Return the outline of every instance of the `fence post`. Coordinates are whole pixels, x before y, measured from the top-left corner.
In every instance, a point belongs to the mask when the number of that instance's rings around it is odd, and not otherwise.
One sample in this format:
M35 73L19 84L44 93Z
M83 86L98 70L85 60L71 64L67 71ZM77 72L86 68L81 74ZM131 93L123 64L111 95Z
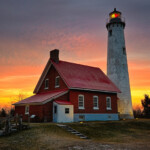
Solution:
M30 127L30 114L28 114L28 127Z
M22 118L20 114L19 117L19 130L22 130Z
M5 134L7 135L11 133L11 127L10 122L10 118L8 117L6 121L5 130Z

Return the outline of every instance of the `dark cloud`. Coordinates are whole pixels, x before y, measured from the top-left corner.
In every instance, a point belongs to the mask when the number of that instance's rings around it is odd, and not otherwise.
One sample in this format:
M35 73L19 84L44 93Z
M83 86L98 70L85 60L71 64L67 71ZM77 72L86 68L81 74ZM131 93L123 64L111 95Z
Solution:
M105 27L106 21L108 15L115 7L122 12L126 20L127 25L125 30L126 34L126 39L127 43L132 50L131 51L134 55L137 50L140 54L143 46L150 47L148 40L146 40L150 38L150 30L148 30L150 21L150 16L149 18L150 10L150 1L146 0L128 0L124 1L116 0L52 0L12 0L8 1L2 0L0 2L0 59L7 64L10 64L10 62L17 62L16 59L23 64L25 63L30 64L33 62L32 58L36 58L35 63L40 63L41 56L37 56L40 52L43 57L47 55L49 49L54 48L59 48L64 50L63 53L66 52L68 57L72 56L75 60L78 56L80 50L81 52L81 48L84 49L84 44L86 47L86 42L91 43L90 48L97 46L97 52L99 48L102 53L102 48L107 47L107 31ZM88 58L90 58L86 53L90 52L83 50L83 54ZM98 42L98 38L100 43L104 43L103 46L97 44ZM149 53L148 48L144 48L144 51ZM101 57L97 56L95 53L95 57ZM93 42L95 37L95 43ZM138 41L142 41L141 43ZM10 59L8 62L8 58Z

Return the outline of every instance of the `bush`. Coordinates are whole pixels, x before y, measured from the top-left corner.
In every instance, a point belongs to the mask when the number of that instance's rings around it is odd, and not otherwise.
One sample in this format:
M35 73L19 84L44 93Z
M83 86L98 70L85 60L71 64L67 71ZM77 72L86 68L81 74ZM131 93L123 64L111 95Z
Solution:
M142 118L143 116L143 114L140 108L135 109L133 110L134 118Z
M11 116L15 116L15 109L13 108L11 108L10 113Z
M6 117L7 115L6 111L3 107L2 110L0 112L0 117Z

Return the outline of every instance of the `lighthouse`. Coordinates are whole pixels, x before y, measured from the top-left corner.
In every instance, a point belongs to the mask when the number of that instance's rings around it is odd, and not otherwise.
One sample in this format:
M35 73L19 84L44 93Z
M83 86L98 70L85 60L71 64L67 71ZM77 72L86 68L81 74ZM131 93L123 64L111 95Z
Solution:
M121 12L120 12L115 9L114 10L114 11L109 14L109 18L107 23L106 26L108 33L108 39L107 58L107 75L116 85L121 91L121 93L118 93L118 111L121 119L133 119L133 113L131 97L130 85L129 78L128 68L127 57L127 53L126 49L124 32L125 26L125 22L122 16Z

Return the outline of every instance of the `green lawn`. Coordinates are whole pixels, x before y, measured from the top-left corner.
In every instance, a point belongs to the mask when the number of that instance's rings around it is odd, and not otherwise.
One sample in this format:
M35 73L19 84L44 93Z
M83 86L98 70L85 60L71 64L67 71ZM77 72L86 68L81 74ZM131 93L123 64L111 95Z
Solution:
M77 123L68 123L68 125L84 134L90 138L90 140L82 140L61 128L56 126L56 124L52 123L35 123L31 124L31 129L30 129L15 133L10 136L0 137L0 150L69 150L76 150L73 146L79 146L83 149L90 150L95 146L95 150L104 149L117 149L132 149L134 150L141 149L145 150L150 149L149 143L150 137L150 120L145 120L138 120L123 121L103 122L84 122L83 124Z

